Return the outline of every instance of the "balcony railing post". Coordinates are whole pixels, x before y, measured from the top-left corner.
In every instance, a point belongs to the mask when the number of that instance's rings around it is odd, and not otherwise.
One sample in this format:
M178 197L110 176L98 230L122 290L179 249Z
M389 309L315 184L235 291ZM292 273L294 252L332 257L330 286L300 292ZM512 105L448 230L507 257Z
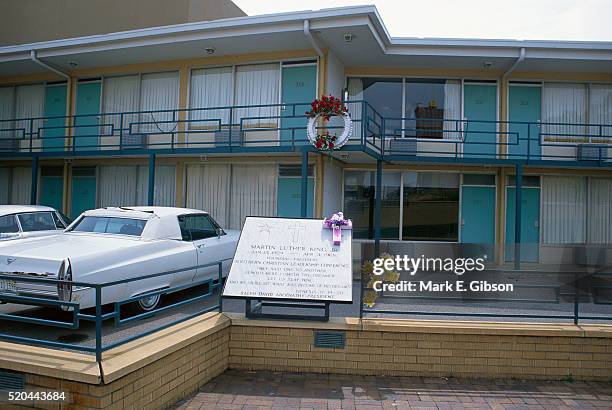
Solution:
M124 113L121 113L120 115L119 134L119 149L121 150L123 147L123 135L124 117Z
M219 307L220 314L223 310L222 299L223 287L222 266L222 262L218 262L218 285L219 291L218 289L219 295L219 303L218 301Z
M96 342L95 347L96 361L101 363L102 355L102 307L101 294L102 292L101 285L95 285L95 303L96 301L95 311L96 315L95 320L95 334Z
M530 146L531 136L530 131L531 125L529 122L527 125L527 159L529 162L530 156Z
M382 192L382 181L383 163L381 159L378 159L377 162L376 178L375 199L375 223L375 249L374 256L379 258L380 254L381 225Z
M521 262L521 225L522 211L521 207L522 199L522 174L523 168L522 164L517 163L515 167L516 171L515 180L515 232L514 239L515 243L514 262L514 269L519 271Z
M579 319L579 296L580 298L579 274L575 272L574 277L574 306L573 319L574 325L578 325Z
M33 152L33 136L34 132L33 129L34 125L34 121L33 118L30 118L29 125L30 130L29 135L29 151L30 153ZM25 129L24 132L25 134Z
M155 171L156 154L150 154L149 157L148 191L148 205L153 207L154 203Z
M30 205L36 205L37 201L38 174L38 163L39 159L37 155L32 157L31 168L31 182Z
M308 193L308 151L305 147L302 152L301 175L301 217L306 219L307 215Z
M230 107L229 124L229 129L228 136L229 134L228 140L229 148L229 152L232 152L232 140L233 120L233 115L234 117L233 107ZM221 131L221 130L222 129L218 130ZM239 133L241 132L240 130Z

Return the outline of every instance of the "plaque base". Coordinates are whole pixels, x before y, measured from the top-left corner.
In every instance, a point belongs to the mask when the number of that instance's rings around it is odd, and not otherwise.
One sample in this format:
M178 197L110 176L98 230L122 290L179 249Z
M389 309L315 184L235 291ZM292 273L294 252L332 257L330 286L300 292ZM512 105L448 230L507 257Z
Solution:
M245 317L252 319L266 319L289 320L306 320L328 322L329 320L329 312L330 302L285 302L262 299L246 298L245 309ZM263 307L279 307L297 309L314 309L323 311L323 315L280 314L278 313L263 313Z

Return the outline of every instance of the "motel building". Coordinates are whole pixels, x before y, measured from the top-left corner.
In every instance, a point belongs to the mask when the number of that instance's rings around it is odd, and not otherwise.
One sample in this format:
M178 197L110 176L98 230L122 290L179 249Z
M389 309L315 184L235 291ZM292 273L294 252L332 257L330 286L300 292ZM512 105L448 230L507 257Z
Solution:
M584 264L588 258L612 259L606 249L612 241L612 42L407 38L392 37L374 6L359 6L248 17L230 1L134 1L82 6L78 1L14 2L3 11L0 40L0 204L42 204L52 206L74 218L87 209L111 206L156 205L195 208L209 211L222 227L240 229L246 215L322 218L341 209L354 223L353 259L357 265L383 251L395 254L480 255L496 266L541 267ZM312 101L325 94L344 99L352 121L350 139L340 150L320 151L307 139L306 114ZM332 133L344 131L342 122L336 117L319 125Z

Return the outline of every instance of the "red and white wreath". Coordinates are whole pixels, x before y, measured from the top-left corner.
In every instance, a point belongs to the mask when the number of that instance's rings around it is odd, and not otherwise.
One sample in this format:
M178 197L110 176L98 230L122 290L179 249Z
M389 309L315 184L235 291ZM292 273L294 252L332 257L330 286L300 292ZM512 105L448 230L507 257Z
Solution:
M320 150L333 150L338 149L345 145L352 133L352 122L350 116L346 107L341 100L331 95L327 96L323 96L319 99L314 100L311 104L311 110L305 113L308 117L307 132L308 138L315 147ZM326 131L319 132L317 129L318 120L321 119L325 122L329 122L330 118L336 116L342 118L344 125L340 135Z

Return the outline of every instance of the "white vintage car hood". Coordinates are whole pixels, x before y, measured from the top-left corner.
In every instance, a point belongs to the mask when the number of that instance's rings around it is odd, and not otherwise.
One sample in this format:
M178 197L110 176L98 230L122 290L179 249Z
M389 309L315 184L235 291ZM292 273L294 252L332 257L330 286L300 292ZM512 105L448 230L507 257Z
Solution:
M43 275L56 275L63 260L67 258L79 258L96 255L103 255L114 250L142 246L147 242L134 238L128 238L115 235L80 233L65 233L65 234L14 241L0 245L0 273L23 273Z

